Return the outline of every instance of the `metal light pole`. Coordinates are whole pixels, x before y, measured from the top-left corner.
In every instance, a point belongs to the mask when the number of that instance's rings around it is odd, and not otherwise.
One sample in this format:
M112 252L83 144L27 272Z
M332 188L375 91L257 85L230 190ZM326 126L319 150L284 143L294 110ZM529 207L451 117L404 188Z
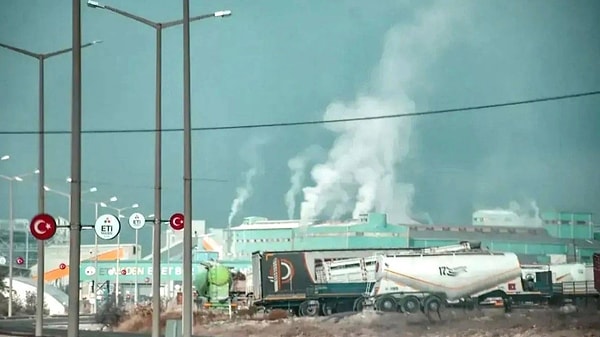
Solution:
M183 140L184 144L183 148L184 158L183 172L184 184L184 218L183 241L183 290L182 329L183 337L191 337L193 324L192 317L193 306L192 302L192 230L191 226L192 218L192 191L191 146L191 126L190 67L190 23L189 0L183 0L183 18L184 22L183 31L183 104L183 120L184 124L183 131L184 135ZM231 11L223 11L214 13L215 16L227 16L231 15Z
M115 292L116 290L115 299L115 303L118 307L119 299L118 300L119 295L119 286L120 264L120 233L117 237L117 251L118 251L116 263L116 273ZM126 210L138 208L139 204L135 203L130 206L122 208L118 208L107 205L100 205L106 208L112 209L118 212L117 216L120 222L122 217L122 212ZM136 236L136 242L137 238ZM137 246L137 241L136 245Z
M192 191L191 150L191 110L190 87L190 25L189 0L183 0L183 16L184 20L183 31L183 121L184 125L183 138L183 148L184 160L183 169L184 191L184 217L183 240L183 273L182 281L183 285L182 316L182 333L183 337L192 337L193 324L192 319L192 273L191 259L192 241L192 236L191 222L192 214Z
M0 175L0 179L1 178L8 181L9 187L9 253L9 284L8 313L8 317L12 317L12 306L13 302L12 298L13 286L13 268L14 258L13 254L14 238L14 216L13 193L13 182L15 181L22 182L24 177L34 174L39 174L40 170L37 170L32 173L28 173L10 177L5 175Z
M3 47L24 55L32 57L38 60L39 64L39 94L38 98L39 132L38 166L41 171L39 176L38 187L38 213L44 213L45 207L45 203L44 194L42 189L45 184L45 156L44 133L45 126L44 119L44 61L52 57L71 52L73 48L69 48L43 54L31 52L27 50L0 43L0 47ZM36 296L36 325L35 336L42 336L44 296ZM44 244L41 240L37 244L38 262L37 271L38 275L43 275L45 271ZM37 289L42 289L42 295L44 292L44 278L38 278L37 285ZM80 46L83 48L102 42L100 39Z
M94 287L98 286L98 236L94 234L95 256L95 268L96 272L94 273L95 277L94 283ZM100 202L93 202L95 206L95 214L94 223L98 218L99 216L98 211L98 207L102 205L104 208L108 202L115 202L119 199L115 196L113 196L106 201ZM95 300L94 311L95 314L97 311L97 304ZM96 289L94 288L94 292L92 295L95 299L96 297Z
M161 189L162 169L161 165L162 161L161 157L162 147L161 143L162 115L162 90L161 86L162 82L162 29L180 25L184 23L183 19L163 23L155 22L111 6L102 4L97 1L88 1L87 5L92 8L105 9L128 18L142 23L155 29L156 33L156 63L155 70L156 74L155 113L155 126L156 130L155 139L155 198L154 213L155 217L153 233L153 271L160 271L161 229ZM160 273L154 272L152 279L152 291L153 295L152 304L153 309L152 318L152 337L159 337L160 333ZM213 17L226 17L231 15L231 11L227 10L190 18L188 12L187 23Z
M79 301L80 265L81 221L81 110L81 4L80 0L72 0L72 45L73 49L72 66L72 100L71 123L71 175L72 179L71 188L71 195L70 232L69 282L70 284L68 292L69 297L68 306L69 311L68 316L68 324L67 337L78 337L79 333Z

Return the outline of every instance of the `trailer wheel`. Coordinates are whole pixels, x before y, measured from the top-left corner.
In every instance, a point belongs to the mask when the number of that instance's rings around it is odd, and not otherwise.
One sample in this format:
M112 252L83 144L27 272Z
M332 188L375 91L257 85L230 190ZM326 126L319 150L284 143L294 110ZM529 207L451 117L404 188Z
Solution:
M381 311L386 312L396 312L398 307L396 299L394 297L387 295L389 296L384 296L377 300L376 304L376 308Z
M439 297L435 296L427 296L423 302L423 311L431 321L431 316L429 316L433 313L437 313L439 319L441 320L441 316L440 312L442 305L442 301Z
M363 297L360 297L356 299L353 306L353 310L356 312L362 312L363 308L364 308L365 300Z
M309 300L301 303L299 308L299 312L301 316L314 317L319 315L319 302L314 300Z
M419 299L415 296L411 296L404 297L402 304L402 311L405 313L413 314L419 311L420 309L420 303Z
M328 316L332 315L335 311L335 304L333 303L328 302L324 301L326 302L321 303L321 309L322 313L324 316Z

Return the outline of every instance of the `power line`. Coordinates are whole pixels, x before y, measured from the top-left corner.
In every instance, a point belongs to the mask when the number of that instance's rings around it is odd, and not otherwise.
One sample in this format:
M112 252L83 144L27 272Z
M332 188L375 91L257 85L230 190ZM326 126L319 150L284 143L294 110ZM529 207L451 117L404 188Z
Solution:
M192 131L210 131L261 128L299 126L363 121L384 119L413 117L467 111L480 110L545 102L562 100L596 95L600 95L600 91L594 91L563 95L500 103L436 110L399 114L371 116L348 118L291 122L256 124L236 125L192 128ZM103 134L126 133L154 133L160 130L156 129L114 129L110 130L82 130L82 134ZM0 135L18 135L39 134L39 131L0 131ZM72 131L62 130L45 131L44 134L70 134ZM161 130L163 132L182 132L183 128L167 128Z

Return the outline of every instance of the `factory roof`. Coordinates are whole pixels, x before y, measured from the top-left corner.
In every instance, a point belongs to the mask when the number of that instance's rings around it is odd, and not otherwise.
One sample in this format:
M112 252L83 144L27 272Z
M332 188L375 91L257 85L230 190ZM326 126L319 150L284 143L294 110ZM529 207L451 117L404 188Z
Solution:
M429 239L432 240L455 239L460 240L488 240L490 239L509 242L520 242L558 244L573 243L579 247L584 248L600 248L600 242L591 240L577 239L573 240L556 238L550 235L544 228L538 227L490 227L468 226L459 227L429 226L410 226L410 237L425 240Z

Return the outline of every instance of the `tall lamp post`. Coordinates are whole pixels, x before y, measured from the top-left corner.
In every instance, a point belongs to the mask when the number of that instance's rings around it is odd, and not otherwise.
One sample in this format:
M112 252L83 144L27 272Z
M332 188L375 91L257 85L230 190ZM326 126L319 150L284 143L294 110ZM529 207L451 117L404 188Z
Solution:
M0 175L0 179L1 178L8 181L9 187L9 194L8 198L9 204L9 253L9 280L8 313L8 317L12 317L12 307L13 277L13 267L14 259L13 255L14 225L14 216L13 193L13 184L15 181L22 182L24 177L40 173L40 170L35 170L34 172L28 173L12 176ZM39 292L38 295L39 298Z
M116 275L115 292L116 290L115 296L116 306L119 302L118 298L119 296L119 286L120 264L120 233L117 237L117 252L118 250L116 265ZM130 206L122 208L118 208L110 206L106 204L100 206L107 208L117 211L119 221L121 221L122 216L123 218L122 212L126 210L138 208L139 206L136 202ZM136 246L137 244L137 234L136 236Z
M39 130L39 136L38 162L38 166L41 171L39 175L38 188L38 213L44 213L45 207L45 203L43 187L45 184L45 156L44 133L45 124L44 119L44 64L45 60L56 56L71 52L74 48L69 48L47 53L36 53L20 48L0 43L0 47L8 49L23 55L37 59L39 63L39 94L38 98ZM36 296L36 321L35 336L42 336L44 298L45 296ZM44 256L44 245L42 241L38 241L37 246L38 259L37 271L38 275L43 275L45 271ZM37 289L41 289L44 294L44 279L38 276L37 285ZM81 49L87 47L103 42L100 40L97 40L81 45Z
M99 202L92 202L95 206L95 216L93 224L98 219L99 215L99 206L104 207L106 207L109 202L115 202L119 199L115 196L113 196L107 200ZM95 256L95 270L97 271L98 269L98 236L94 234ZM98 285L98 272L94 273L95 276L94 285L96 288ZM94 306L94 313L98 312L97 311L97 302ZM94 292L91 296L96 296L96 291L94 287Z
M180 25L184 23L184 19L160 23L142 17L99 2L90 0L86 3L89 7L108 10L112 12L144 24L155 29L156 33L156 59L155 116L155 129L157 130L155 134L155 200L154 211L155 217L153 235L153 270L160 270L161 229L161 179L162 171L161 162L161 151L162 147L161 142L162 116L162 68L161 64L162 44L162 29ZM152 318L152 337L159 337L160 333L160 299L157 295L160 291L160 273L154 273L152 282L153 288L153 294L152 305L153 309ZM227 10L223 10L208 14L192 17L188 15L187 22L191 22L216 17L227 17L231 15L231 11Z

